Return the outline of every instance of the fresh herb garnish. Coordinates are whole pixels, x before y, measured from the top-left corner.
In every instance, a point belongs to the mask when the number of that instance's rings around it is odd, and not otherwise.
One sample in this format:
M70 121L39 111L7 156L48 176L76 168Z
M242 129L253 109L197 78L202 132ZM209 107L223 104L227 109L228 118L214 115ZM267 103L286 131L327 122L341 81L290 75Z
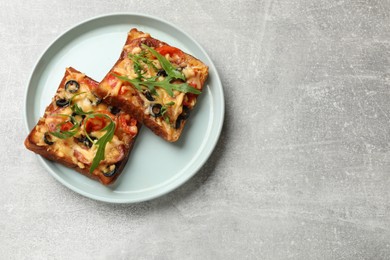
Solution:
M144 74L147 72L143 70L143 66L142 63L147 65L150 68L148 69L152 69L156 71L158 70L152 61L146 57L146 52L144 51L140 52L142 53L137 54L133 54L129 53L128 56L133 62L134 71L135 71L137 75L137 79L142 79Z
M129 79L128 77L124 76L120 76L113 74L115 76L119 79L123 81L126 81L132 84L138 91L142 91L142 86L143 86L147 87L152 94L155 94L156 92L155 88L158 87L162 88L172 97L174 96L172 91L176 90L185 93L201 94L201 91L193 87L191 87L188 83L184 83L174 84L170 82L174 79L169 76L164 79L161 81L156 81L157 77L153 77L142 80L136 79Z
M75 103L72 107L73 112L78 115L88 115L94 113L91 111L85 112L81 107L76 104Z
M115 124L111 117L107 115L98 113L96 114L91 114L86 118L85 123L89 118L100 117L105 117L110 120L110 123L101 130L99 131L106 131L106 133L95 142L94 143L98 148L95 156L92 162L90 169L90 173L92 173L98 166L101 161L104 160L105 156L105 148L107 143L111 141L114 135L115 131ZM87 132L86 135L90 140L92 140L89 136Z
M143 68L139 60L138 60L136 55L128 54L129 58L133 61L133 65L134 71L135 71L137 75L137 79L141 79L142 78L144 73Z
M152 48L144 44L142 44L142 47L146 49L150 52L156 57L167 74L169 76L172 78L176 79L180 79L184 81L186 80L184 74L179 71L170 63L168 59L167 59L162 55Z
M170 123L170 119L168 115L166 115L166 113L168 109L168 107L172 106L176 103L172 101L167 103L161 107L161 115L164 119L167 124L169 124Z
M169 60L152 48L151 48L144 44L140 45L151 53L159 61L167 76L162 80L158 81L159 76L155 76L148 78L144 78L145 71L143 71L143 67L142 63L146 64L150 68L154 69L156 71L158 70L155 66L152 61L147 58L147 54L144 50L139 54L128 54L129 59L133 61L134 70L138 76L133 79L123 76L113 74L114 76L123 81L126 81L132 84L138 91L142 92L144 86L148 89L152 95L157 95L156 87L159 87L163 89L172 97L174 96L172 91L176 90L185 93L201 94L201 91L191 86L187 83L170 83L174 80L186 80L185 76L171 64Z
M56 115L68 117L70 118L70 121L68 121L61 123L56 126L56 131L50 132L50 134L58 138L62 139L66 139L71 137L75 135L78 131L80 125L79 124L75 118L73 116L64 114L58 114ZM61 130L61 127L68 122L70 122L74 125L68 130Z
M72 96L69 101L69 104L71 104L74 98L82 94L85 94L87 92L82 92L78 93Z

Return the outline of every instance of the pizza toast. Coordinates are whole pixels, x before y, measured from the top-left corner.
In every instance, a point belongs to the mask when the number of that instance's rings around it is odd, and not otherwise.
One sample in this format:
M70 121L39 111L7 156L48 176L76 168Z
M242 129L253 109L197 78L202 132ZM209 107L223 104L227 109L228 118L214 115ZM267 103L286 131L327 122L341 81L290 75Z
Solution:
M169 142L173 142L178 140L189 116L197 101L197 97L202 91L208 76L208 68L203 62L175 47L152 37L148 34L133 28L129 33L119 59L100 83L98 88L94 89L96 95L105 100L108 104L119 107L136 118L141 123Z
M46 109L44 114L29 134L25 141L25 146L30 150L48 159L72 168L88 177L99 181L105 185L111 184L121 173L127 161L139 129L140 125L133 117L116 107L108 105L93 93L99 83L73 68L67 68L63 78L52 101Z

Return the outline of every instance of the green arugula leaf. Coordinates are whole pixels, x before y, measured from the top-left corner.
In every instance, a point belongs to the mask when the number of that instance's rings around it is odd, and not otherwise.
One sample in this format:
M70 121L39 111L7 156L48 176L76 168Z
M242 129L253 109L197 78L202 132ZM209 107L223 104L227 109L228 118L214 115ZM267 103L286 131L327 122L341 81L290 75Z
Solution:
M142 88L140 84L141 83L143 82L137 79L129 79L129 78L125 76L120 76L115 74L111 74L113 75L119 79L123 81L126 81L132 84L138 91L142 91Z
M169 77L176 79L180 79L184 81L186 80L184 74L177 70L164 56L159 53L154 49L144 44L142 44L142 47L145 48L150 52L157 58L165 72L166 72Z
M78 115L88 115L94 113L91 111L85 112L81 107L76 104L74 104L71 109L74 110L72 111Z
M158 87L163 88L171 97L175 96L173 94L173 90L176 90L185 93L201 94L201 91L193 87L191 87L188 83L174 84L169 82L173 80L173 79L169 76L164 79L165 80L160 81L156 81L157 77L152 77L144 80L144 81L137 79L129 79L129 78L125 76L121 76L113 74L114 76L123 81L126 81L132 84L137 90L141 92L142 90L142 86L144 86L148 88L150 92L154 94L156 93L155 88Z
M74 123L73 124L72 128L71 128L67 131L61 131L61 126L68 122L68 121L61 123L56 126L56 131L50 132L49 133L54 136L61 139L66 139L71 137L75 135L78 131L80 125L79 124L75 118L73 116L64 114L57 114L55 115L65 116L70 118L70 122Z
M97 113L95 114L91 111L85 112L81 107L76 104L75 103L72 107L73 112L78 115L85 115L86 117L83 122L86 123L90 118L99 117L104 117L110 120L110 123L99 131L107 131L104 135L95 142L91 138L85 130L85 133L87 137L93 144L97 146L96 154L92 162L90 169L90 174L97 168L99 164L105 157L105 148L107 143L111 141L114 135L116 126L114 122L111 117L105 114ZM76 120L74 116L65 114L57 114L55 115L69 117L69 121L64 122L56 126L56 131L50 132L49 133L54 136L61 139L66 139L74 136L78 132L80 127L80 123ZM61 126L68 122L72 122L74 126L67 131L61 131ZM82 92L73 96L71 100L77 95L82 94Z
M129 53L128 55L129 59L133 61L133 63L134 71L135 71L137 75L137 79L141 80L146 72L143 67L142 63L147 65L149 68L150 69L154 69L152 70L158 71L158 70L152 61L145 56L147 52L143 51L141 53L137 54L133 54Z
M130 54L128 56L133 62L134 71L135 71L137 75L137 79L141 79L142 78L144 73L142 73L142 66L137 58L137 56Z
M88 116L88 118L92 118L96 116L109 118L110 122L110 123L100 131L106 131L106 133L94 143L98 148L95 156L92 162L90 169L90 173L92 173L98 166L101 161L104 160L105 156L105 148L107 144L107 143L111 141L114 135L116 126L113 120L108 115L102 114L93 114Z
M196 94L198 95L202 93L201 91L193 87L186 83L181 83L183 84L175 84L173 85L173 89L184 93L191 93Z
M69 101L69 104L71 104L74 98L82 94L88 93L86 92L81 92L79 93L78 93L72 96Z
M67 131L60 131L56 132L50 132L50 134L56 137L61 139L65 139L69 138L73 136L78 132L76 131L77 132Z
M125 76L115 75L117 74L111 74L119 79L130 83L141 93L146 87L153 95L157 95L156 87L162 88L166 91L168 95L172 97L174 96L173 91L176 90L185 93L201 94L201 91L191 86L187 83L181 83L179 84L171 83L172 80L179 79L185 81L185 76L179 71L162 55L152 48L151 48L144 44L141 46L147 50L156 57L167 74L167 77L160 81L156 81L161 77L156 76L148 78L143 78L145 73L142 68L142 63L146 64L150 67L157 71L157 69L151 60L146 57L145 51L142 51L139 55L132 54L128 54L129 59L133 61L134 66L134 70L137 74L137 78L131 79Z
M166 115L167 110L168 112L168 107L172 106L176 103L172 101L170 102L169 102L165 104L161 107L161 115L164 119L167 124L171 123L170 122L170 119L168 115Z
M167 111L167 107L166 106L162 106L160 112L163 117Z

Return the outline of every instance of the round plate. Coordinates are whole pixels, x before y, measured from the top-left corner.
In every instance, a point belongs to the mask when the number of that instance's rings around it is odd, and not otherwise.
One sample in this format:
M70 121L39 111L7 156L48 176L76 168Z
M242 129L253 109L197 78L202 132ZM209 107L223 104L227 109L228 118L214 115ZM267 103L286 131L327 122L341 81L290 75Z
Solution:
M59 181L67 187L80 194L96 200L117 203L128 203L144 201L166 194L179 186L189 179L200 169L210 156L219 138L223 123L224 111L224 102L223 89L217 72L213 63L202 47L192 38L174 25L160 19L146 15L136 14L113 14L94 18L86 21L74 27L63 34L52 43L44 53L37 63L31 75L25 97L25 120L28 132L35 126L53 97L67 67L71 66L98 81L102 80L105 75L111 68L119 57L128 32L133 27L150 34L154 37L179 48L203 61L209 68L209 78L195 108L188 121L180 139L174 143L170 143L155 135L144 126L141 130L124 171L112 186L107 187L76 172L61 165L39 157L45 168Z

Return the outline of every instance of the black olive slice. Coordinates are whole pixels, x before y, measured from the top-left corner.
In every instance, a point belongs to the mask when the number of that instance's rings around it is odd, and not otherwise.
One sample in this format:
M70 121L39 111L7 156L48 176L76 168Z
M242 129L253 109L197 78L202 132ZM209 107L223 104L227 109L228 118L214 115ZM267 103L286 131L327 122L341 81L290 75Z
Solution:
M188 119L189 116L191 111L187 106L184 106L183 108L183 112L179 115L176 121L175 128L178 129L182 126L181 125L182 121Z
M180 116L184 119L187 120L190 115L191 109L186 106L183 106L183 110Z
M161 104L153 104L150 108L150 112L152 116L157 117L161 116L161 112L162 106Z
M100 105L98 104L102 103L102 99L98 97L96 97L96 105Z
M90 103L95 106L99 105L102 101L103 100L95 95L93 95L95 99L93 100L89 99Z
M62 98L57 100L56 101L56 105L59 107L65 107L69 106L69 100L65 99L66 98Z
M46 132L43 137L45 143L49 145L53 145L54 143L55 142L51 141L51 136L50 134Z
M120 111L121 110L117 107L115 106L111 106L113 107L110 107L110 112L114 115L118 114Z
M80 86L78 82L74 80L70 80L66 82L65 86L65 90L71 93L75 93L79 90Z
M89 148L93 147L92 146L92 143L90 139L89 141L89 139L85 137L83 141L83 144Z
M89 148L91 148L93 144L90 139L83 135L79 136L81 137L76 138L78 142L82 143L84 145ZM93 140L96 140L97 138L93 136L91 136L89 137Z
M116 165L113 165L106 167L107 168L103 171L103 175L107 177L111 177L116 174L117 169Z
M146 99L150 101L154 101L155 100L152 95L149 91L144 91L143 94L145 95Z
M69 121L74 125L78 123L76 119L74 117L70 117L70 120Z
M167 77L167 74L165 70L161 69L157 72L157 76L160 77L160 76Z

